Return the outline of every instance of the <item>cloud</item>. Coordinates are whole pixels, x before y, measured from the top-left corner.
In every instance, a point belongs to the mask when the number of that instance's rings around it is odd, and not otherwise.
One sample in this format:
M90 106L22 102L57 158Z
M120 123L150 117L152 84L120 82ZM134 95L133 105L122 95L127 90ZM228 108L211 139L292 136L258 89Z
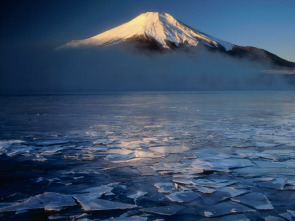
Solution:
M273 69L269 70L261 70L262 73L273 74L288 74L292 75L295 74L295 69Z

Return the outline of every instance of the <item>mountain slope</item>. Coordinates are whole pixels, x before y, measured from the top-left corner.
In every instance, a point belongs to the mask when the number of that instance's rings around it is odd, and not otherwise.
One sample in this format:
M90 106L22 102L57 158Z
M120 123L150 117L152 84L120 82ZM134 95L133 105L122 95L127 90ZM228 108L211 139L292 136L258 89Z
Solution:
M211 51L224 53L231 56L242 58L246 58L255 61L268 63L272 63L273 65L285 67L295 67L295 63L283 59L265 50L253 47L246 47L235 45L225 41L218 39L194 29L177 20L167 13L152 12L148 12L140 15L128 22L117 27L87 39L79 40L74 40L62 46L62 48L75 47L107 46L127 42L135 42L139 43L138 48L150 49L154 51L159 51L163 52L172 50L174 51L180 48L187 47L192 48L200 46L204 46Z
M180 22L167 13L152 12L148 12L138 16L132 20L122 25L112 29L103 33L87 39L81 40L72 41L65 45L65 47L71 47L97 45L105 46L118 43L124 41L129 40L133 38L145 36L155 39L163 48L170 48L168 43L167 45L167 41L173 43L177 46L184 44L192 46L197 46L201 42L211 47L218 47L222 46L227 50L232 50L232 44L212 37L210 36L192 29L185 25Z

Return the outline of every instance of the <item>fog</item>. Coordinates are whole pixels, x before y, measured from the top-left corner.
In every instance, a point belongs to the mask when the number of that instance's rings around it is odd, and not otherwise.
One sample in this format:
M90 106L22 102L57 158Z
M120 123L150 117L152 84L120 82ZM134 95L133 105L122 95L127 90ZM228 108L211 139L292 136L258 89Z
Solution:
M233 58L216 53L211 53L203 48L197 48L197 50L182 52L161 54L126 50L122 48L110 47L112 48L64 49L53 49L46 52L34 51L19 52L17 56L8 52L6 57L1 58L0 89L0 94L12 94L67 93L95 93L105 91L144 91L157 90L155 91L178 90L184 91L191 90L260 90L295 89L294 84L290 84L293 78L284 74L279 74L264 72L272 68L245 60Z

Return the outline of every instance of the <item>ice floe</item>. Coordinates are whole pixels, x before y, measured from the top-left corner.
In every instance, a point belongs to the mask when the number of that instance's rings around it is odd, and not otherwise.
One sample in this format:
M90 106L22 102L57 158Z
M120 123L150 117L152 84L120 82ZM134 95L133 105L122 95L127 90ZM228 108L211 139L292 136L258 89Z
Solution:
M185 152L183 151L188 151L189 149L188 147L184 146L158 146L154 147L150 147L149 150L155 152L163 154L180 153Z
M279 217L273 216L269 216L265 218L265 221L285 221L285 219Z
M140 209L140 211L147 213L162 215L166 216L170 216L175 214L184 209L186 207L179 205L172 205L170 206L163 206L148 208Z
M185 203L192 201L198 198L200 198L200 195L195 192L191 191L187 191L183 192L175 192L165 196L170 200L174 202Z
M132 209L138 207L135 205L118 202L100 199L92 198L87 195L75 195L74 197L79 203L84 211L111 210L119 210Z
M228 202L223 202L216 204L206 208L207 209L201 209L197 208L197 213L200 215L207 217L217 217L232 214L240 213L255 212L255 210L240 204Z
M174 191L175 189L175 187L173 183L156 183L153 185L157 188L159 193L170 193Z
M283 212L285 213L281 213L278 215L289 221L292 221L293 218L291 214L287 212Z
M199 221L250 221L250 219L249 219L243 214L238 214L236 215L230 215L221 217L213 218L207 219L209 218L199 219Z
M47 211L59 211L66 207L73 206L77 205L76 204L73 198L69 195L65 195L57 193L51 192L45 192L45 193L30 197L30 198L20 202L14 204L9 206L0 208L0 212L4 212L13 211L19 212L28 210L33 209L44 209Z
M266 196L261 193L256 193L252 192L241 196L238 196L231 199L235 202L241 203L245 205L249 206L258 210L273 210L273 207L271 203Z
M148 194L148 192L138 191L136 193L128 195L127 197L134 200L134 202L136 202L138 198L147 194Z

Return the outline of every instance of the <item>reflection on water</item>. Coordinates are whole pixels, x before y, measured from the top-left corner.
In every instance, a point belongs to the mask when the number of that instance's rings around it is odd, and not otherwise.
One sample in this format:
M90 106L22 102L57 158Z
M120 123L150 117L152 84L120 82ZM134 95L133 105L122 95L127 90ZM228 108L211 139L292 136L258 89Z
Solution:
M44 96L12 96L0 97L0 152L1 176L0 217L4 220L18 219L29 220L40 216L51 219L108 219L113 217L117 220L150 220L161 218L193 220L197 219L214 220L215 216L219 220L257 220L272 216L279 217L291 215L295 204L295 92L217 92L215 93L133 93L90 95Z

